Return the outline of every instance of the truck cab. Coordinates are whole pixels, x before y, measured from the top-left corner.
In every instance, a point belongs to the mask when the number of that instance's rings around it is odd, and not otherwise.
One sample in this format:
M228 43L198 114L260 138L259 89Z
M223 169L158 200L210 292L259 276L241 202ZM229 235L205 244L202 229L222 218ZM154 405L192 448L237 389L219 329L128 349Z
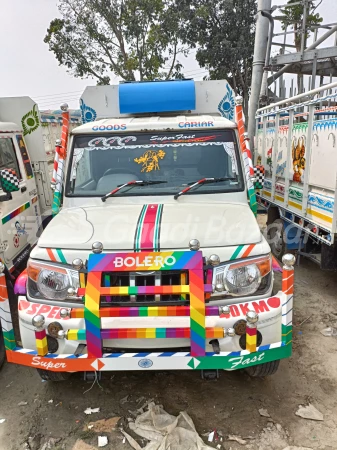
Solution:
M135 370L173 368L196 369L199 363L191 362L191 356L220 356L224 358L219 367L205 362L204 367L231 369L259 364L289 356L290 345L285 351L281 327L291 326L291 311L282 319L284 294L272 295L273 277L270 247L263 236L248 202L246 170L234 116L232 92L225 81L207 82L176 81L164 83L128 83L123 85L88 88L82 98L82 117L89 120L70 133L62 209L45 230L30 255L26 295L19 296L19 320L23 349L34 349L37 345L37 353L25 354L26 364L44 371L87 371L89 362L95 370ZM77 362L61 359L55 364L46 362L44 355L73 355ZM121 363L122 355L130 356L127 368ZM160 356L177 356L169 362ZM263 349L277 352L267 357ZM260 347L262 352L248 355Z

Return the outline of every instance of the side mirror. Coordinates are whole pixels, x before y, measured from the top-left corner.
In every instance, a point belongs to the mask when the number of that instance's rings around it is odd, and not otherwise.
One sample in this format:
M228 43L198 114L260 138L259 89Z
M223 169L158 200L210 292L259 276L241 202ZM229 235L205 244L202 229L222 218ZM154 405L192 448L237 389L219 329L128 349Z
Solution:
M260 165L256 165L255 167L254 165L254 178L253 182L254 184L254 188L258 190L261 189L263 189L265 177L265 171L264 166Z
M2 189L4 193L9 194L12 192L19 191L19 184L20 182L18 177L17 174L14 169L8 168L0 170L0 182Z

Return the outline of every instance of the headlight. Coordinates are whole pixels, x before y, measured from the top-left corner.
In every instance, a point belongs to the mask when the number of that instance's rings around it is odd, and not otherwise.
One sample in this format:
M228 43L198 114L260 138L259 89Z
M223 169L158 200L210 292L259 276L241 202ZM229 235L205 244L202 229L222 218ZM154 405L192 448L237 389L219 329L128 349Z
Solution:
M232 263L221 264L213 269L213 286L216 291L223 294L228 294L234 296L245 296L254 294L262 287L267 285L270 278L271 270L271 255L267 255L262 257L250 259Z
M67 298L68 290L71 286L76 289L79 287L79 277L78 272L61 266L29 261L27 269L28 275L28 289L30 294L34 297L42 297L53 300L64 300Z

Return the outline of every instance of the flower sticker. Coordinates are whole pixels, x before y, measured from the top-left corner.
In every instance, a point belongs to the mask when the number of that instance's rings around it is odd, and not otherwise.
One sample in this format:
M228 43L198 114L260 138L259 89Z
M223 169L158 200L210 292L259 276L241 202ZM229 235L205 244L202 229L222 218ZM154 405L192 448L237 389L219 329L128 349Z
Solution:
M225 95L218 105L218 109L221 115L226 118L230 120L234 120L234 114L235 102L233 92L229 85L227 83L226 87L227 91Z
M86 105L82 99L80 101L80 105L82 121L83 124L97 120L96 119L97 115L96 111L92 108Z
M26 114L22 117L21 122L23 130L23 135L26 136L27 134L31 134L33 132L38 128L40 123L39 120L38 114L36 108L37 105L34 105L33 109Z
M163 159L165 157L166 153L162 150L155 151L149 150L144 153L141 157L137 158L134 159L135 162L143 165L141 172L150 172L154 170L160 170L159 163L159 159Z

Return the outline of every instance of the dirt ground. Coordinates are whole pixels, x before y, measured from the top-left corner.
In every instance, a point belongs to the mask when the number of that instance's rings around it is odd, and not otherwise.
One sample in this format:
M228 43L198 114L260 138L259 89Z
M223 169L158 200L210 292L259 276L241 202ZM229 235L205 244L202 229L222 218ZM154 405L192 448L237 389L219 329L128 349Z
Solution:
M0 419L6 419L0 426L0 450L32 449L37 450L52 448L76 450L97 448L97 433L88 429L86 425L99 419L117 417L128 418L146 400L153 399L157 403L162 404L167 412L176 415L181 411L187 411L192 418L200 436L215 429L223 436L223 441L211 444L215 447L220 444L222 449L282 450L290 446L327 450L337 450L337 338L323 336L319 331L328 326L337 326L337 274L321 272L319 268L308 260L302 259L300 266L295 268L295 298L293 355L291 359L282 361L278 372L269 378L253 379L243 372L222 372L219 379L214 381L201 380L199 372L167 372L163 373L143 372L106 374L99 385L86 382L77 374L68 381L59 383L42 382L35 370L6 363L0 374L1 397L0 402ZM312 404L325 416L323 421L308 420L294 415L300 405L307 405ZM128 443L123 443L123 437L117 427L115 431L99 434L108 436L109 442L105 449L131 449ZM228 435L236 435L245 440L245 444L227 440ZM92 415L83 414L87 407L100 408L100 412ZM259 408L266 408L271 418L259 416ZM278 288L280 286L280 275L276 274ZM19 402L27 402L26 406L18 406Z

